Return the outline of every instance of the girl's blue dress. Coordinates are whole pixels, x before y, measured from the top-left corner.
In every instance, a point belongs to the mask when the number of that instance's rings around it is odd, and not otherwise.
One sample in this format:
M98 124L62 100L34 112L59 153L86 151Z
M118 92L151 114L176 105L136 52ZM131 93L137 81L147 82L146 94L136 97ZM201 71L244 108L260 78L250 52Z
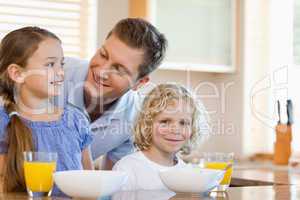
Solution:
M31 128L34 143L35 151L48 152L57 152L58 156L56 171L77 170L83 169L81 160L82 160L81 152L92 142L92 134L89 128L89 122L84 114L79 111L78 109L71 106L66 106L62 115L60 119L56 121L47 122L37 121L32 121L25 119L21 117L22 119L29 128ZM8 115L6 111L3 107L0 107L0 154L6 154L8 146L6 139L7 134L6 131L6 127L10 120ZM53 196L59 196L64 194L55 186L54 187L52 193Z

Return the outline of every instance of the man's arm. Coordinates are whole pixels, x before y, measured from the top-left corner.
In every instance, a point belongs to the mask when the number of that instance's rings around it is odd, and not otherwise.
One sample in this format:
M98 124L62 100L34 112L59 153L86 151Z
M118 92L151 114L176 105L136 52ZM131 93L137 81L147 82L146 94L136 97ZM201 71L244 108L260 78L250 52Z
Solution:
M134 148L133 141L133 125L135 121L135 117L138 112L139 99L137 95L132 91L128 91L125 95L123 95L114 109L115 110L110 110L109 114L102 116L95 122L99 123L97 124L92 123L91 128L94 134L94 140L91 146L92 156L94 160L101 156L106 155L102 160L103 160L99 168L107 169L111 169L114 163L116 162L126 155L132 153ZM113 118L110 117L113 116Z
M133 153L134 149L134 147L131 138L128 139L117 147L107 153L103 158L100 165L100 169L107 170L111 170L116 162L122 158L123 157L131 153Z

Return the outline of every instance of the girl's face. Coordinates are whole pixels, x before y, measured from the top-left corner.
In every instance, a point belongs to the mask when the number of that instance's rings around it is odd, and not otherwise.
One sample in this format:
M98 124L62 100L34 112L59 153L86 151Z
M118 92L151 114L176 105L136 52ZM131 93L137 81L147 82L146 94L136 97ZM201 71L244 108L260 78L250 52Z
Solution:
M165 154L173 154L179 151L183 146L190 138L192 133L192 115L193 111L191 107L187 102L183 101L174 100L171 104L167 106L165 110L158 114L153 120L153 128L152 145L150 149L154 148L158 151Z
M61 44L58 40L51 38L47 38L39 44L38 48L28 60L26 67L25 65L24 80L20 85L22 92L41 99L56 96L60 94L60 90L63 84L64 79L63 62L64 58L62 49Z

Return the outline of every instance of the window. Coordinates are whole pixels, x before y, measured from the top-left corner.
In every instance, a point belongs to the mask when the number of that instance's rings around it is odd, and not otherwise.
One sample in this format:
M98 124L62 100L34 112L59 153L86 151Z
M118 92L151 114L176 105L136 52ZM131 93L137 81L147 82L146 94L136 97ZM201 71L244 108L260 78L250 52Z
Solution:
M190 0L186 1L180 0L130 0L129 15L132 17L143 17L149 20L163 33L167 36L169 42L166 57L160 68L179 70L186 70L212 72L225 73L230 73L235 72L236 67L239 63L239 42L240 30L239 21L241 6L241 0Z
M97 9L96 0L16 0L12 1L0 0L0 39L4 37L9 31L26 26L38 26L49 30L59 36L62 41L62 45L64 50L65 56L71 56L85 58L91 56L95 49L96 41L96 18Z

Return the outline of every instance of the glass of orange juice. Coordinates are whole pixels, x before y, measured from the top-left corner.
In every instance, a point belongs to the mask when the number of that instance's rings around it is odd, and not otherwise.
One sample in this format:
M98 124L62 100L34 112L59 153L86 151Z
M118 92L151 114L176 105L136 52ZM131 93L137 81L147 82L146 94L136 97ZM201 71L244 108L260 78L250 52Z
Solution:
M203 164L205 168L213 169L226 170L224 177L220 183L221 184L212 190L212 191L223 192L225 192L228 188L230 184L232 172L233 171L232 167L233 163L234 153L226 153L216 152L213 152L209 153L203 153L203 159L202 157Z
M53 185L53 173L54 173L56 169L57 153L49 152L24 152L24 166L23 164L24 169L24 173L26 186L29 197L47 196L51 196L51 193Z

